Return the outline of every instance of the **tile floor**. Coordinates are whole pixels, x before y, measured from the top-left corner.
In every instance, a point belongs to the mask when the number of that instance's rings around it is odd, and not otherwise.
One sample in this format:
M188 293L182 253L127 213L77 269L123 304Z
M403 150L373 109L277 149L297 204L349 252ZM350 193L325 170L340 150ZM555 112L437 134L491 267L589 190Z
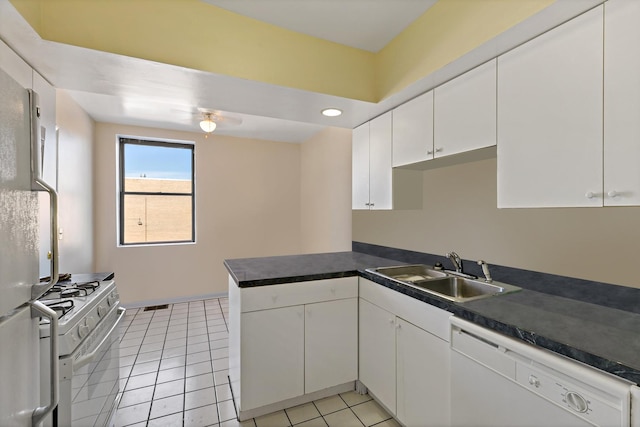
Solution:
M309 427L324 426L335 427L362 426L391 427L400 426L380 406L367 395L360 395L354 392L344 393L239 423L236 418L228 380L228 299L220 298L171 305L159 310L129 309L121 326L120 361L120 388L122 396L115 418L116 426L162 426L275 427L294 426Z

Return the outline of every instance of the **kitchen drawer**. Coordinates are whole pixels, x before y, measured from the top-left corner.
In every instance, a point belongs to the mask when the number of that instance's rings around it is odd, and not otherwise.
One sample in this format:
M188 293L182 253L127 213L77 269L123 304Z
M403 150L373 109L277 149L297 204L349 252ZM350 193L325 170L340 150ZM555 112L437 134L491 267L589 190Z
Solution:
M449 332L450 330L449 319L452 315L450 312L440 309L429 304L413 298L370 281L366 279L359 278L359 296L364 299L429 332L448 342L450 339Z
M247 288L241 288L241 313L289 306L314 303L349 298L354 298L358 296L358 277L350 277L281 284Z

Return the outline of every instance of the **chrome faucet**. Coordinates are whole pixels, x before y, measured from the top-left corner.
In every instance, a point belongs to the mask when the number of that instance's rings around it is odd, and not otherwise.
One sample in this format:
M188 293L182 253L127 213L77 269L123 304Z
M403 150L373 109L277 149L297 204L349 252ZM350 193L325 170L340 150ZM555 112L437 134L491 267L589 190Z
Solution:
M454 266L454 268L457 273L462 273L462 262L460 256L455 252L452 251L445 254L446 257L451 261Z
M489 270L488 265L484 260L478 260L476 263L482 267L483 274L485 275L485 282L488 283L492 283L493 279L491 278Z

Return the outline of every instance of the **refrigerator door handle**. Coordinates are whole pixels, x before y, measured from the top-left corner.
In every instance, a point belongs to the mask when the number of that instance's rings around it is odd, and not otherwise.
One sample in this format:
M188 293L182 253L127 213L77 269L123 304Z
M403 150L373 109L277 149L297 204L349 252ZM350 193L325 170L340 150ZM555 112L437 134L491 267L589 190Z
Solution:
M58 282L58 241L57 236L58 224L57 220L58 216L58 203L56 190L43 181L42 176L42 156L43 156L40 137L40 109L39 105L38 94L32 90L28 90L30 111L30 120L31 128L30 132L31 146L31 162L32 190L37 191L48 191L50 200L50 221L51 267L50 280L46 283L33 285L31 292L31 299L35 300Z
M50 321L50 373L50 402L47 406L37 407L32 414L32 422L34 426L39 424L58 404L58 376L59 371L58 358L58 340L56 339L58 335L58 318L56 312L39 301L30 302L31 308L31 313L32 317L38 317L42 316L47 317Z

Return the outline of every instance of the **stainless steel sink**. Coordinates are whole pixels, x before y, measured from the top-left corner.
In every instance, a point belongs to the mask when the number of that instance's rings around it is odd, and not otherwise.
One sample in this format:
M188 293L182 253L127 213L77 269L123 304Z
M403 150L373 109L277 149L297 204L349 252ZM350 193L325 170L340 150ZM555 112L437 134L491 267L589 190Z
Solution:
M425 265L418 264L420 265L407 265L370 269L369 271L376 273L380 275L400 281L411 283L419 281L431 280L433 279L447 277L446 272L435 270Z
M512 285L496 282L490 282L480 279L473 279L455 276L453 272L435 270L425 265L405 265L407 266L388 267L372 269L368 271L404 284L419 290L456 302L465 302L498 295L502 295L522 289Z

